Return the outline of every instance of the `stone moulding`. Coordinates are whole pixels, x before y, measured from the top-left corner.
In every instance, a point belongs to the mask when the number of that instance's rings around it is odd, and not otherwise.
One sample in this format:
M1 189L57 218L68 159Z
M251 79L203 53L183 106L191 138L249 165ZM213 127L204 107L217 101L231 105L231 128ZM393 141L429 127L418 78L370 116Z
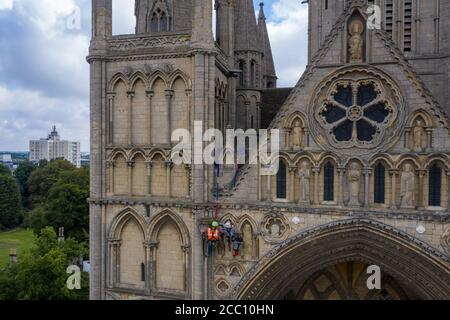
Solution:
M190 34L174 34L175 35L152 36L128 36L124 37L120 36L108 39L109 48L115 50L125 50L153 48L158 47L158 48L182 46L186 46L190 44Z
M402 256L402 261L407 261L413 258L419 258L421 265L433 268L441 276L450 275L450 257L412 236L391 226L368 219L346 219L315 227L302 232L275 247L260 259L242 278L230 293L230 297L248 299L259 299L263 288L273 282L271 276L276 276L276 272L281 269L289 257L289 253L302 248L307 251L314 251L314 247L326 253L338 250L330 243L330 249L320 248L315 241L328 236L330 241L346 241L347 245L341 248L344 252L348 246L351 250L342 254L356 258L359 249L376 250L372 252L375 256L380 247L391 250L389 256L397 254ZM401 265L386 258L384 262L389 269L393 270L400 275L402 270L408 275L417 277L424 286L428 287L426 291L427 298L434 297L441 297L450 293L442 291L444 287L449 288L450 282L437 284L438 277L431 280L421 275L408 264ZM312 263L316 268L329 260L329 256L318 257L322 254L318 250L313 256L320 260ZM365 247L358 241L364 238L372 244ZM353 233L356 242L352 247L348 242ZM430 287L430 281L440 289Z

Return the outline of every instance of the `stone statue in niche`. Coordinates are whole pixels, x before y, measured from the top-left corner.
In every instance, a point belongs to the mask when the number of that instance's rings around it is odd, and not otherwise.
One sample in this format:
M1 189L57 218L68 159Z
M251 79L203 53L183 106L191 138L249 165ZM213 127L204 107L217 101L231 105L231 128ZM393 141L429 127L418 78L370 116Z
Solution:
M363 23L359 20L355 20L350 24L349 31L351 36L349 40L349 50L350 62L363 62L363 40L362 35L364 31L364 27Z
M359 196L360 186L360 182L361 174L359 166L357 163L352 163L349 168L348 174L349 192L349 201L348 205L351 206L359 207L360 205Z
M274 220L270 227L270 231L269 232L272 237L279 237L281 233L281 226L279 222Z
M401 208L414 208L415 192L415 174L413 168L411 164L408 163L404 165L403 171L401 175L401 189L400 193L401 201Z
M243 255L242 255L245 260L251 260L252 258L253 244L253 231L251 226L247 223L246 222L242 229L243 237Z
M426 134L423 121L420 119L418 119L415 124L413 131L413 148L415 152L422 152L423 150L423 143L424 139L426 136Z
M300 200L298 200L302 203L306 203L309 202L310 198L310 182L311 174L309 166L307 161L303 161L300 166L300 169L298 174L300 179Z
M303 146L303 129L301 126L300 120L297 119L294 123L294 125L292 129L292 146L295 148L302 148Z

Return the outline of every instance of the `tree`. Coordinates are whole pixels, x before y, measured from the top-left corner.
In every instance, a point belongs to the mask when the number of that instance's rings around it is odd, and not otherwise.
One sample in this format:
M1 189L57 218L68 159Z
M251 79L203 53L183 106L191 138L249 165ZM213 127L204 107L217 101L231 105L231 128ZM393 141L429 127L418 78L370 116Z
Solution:
M22 197L22 201L24 209L25 208L29 208L29 192L27 184L28 180L32 173L36 168L36 166L31 162L27 160L25 161L20 162L14 174L19 184L20 190Z
M9 167L5 165L1 164L0 165L0 175L4 174L9 175L11 175L11 171Z
M15 178L10 175L11 174L0 174L0 230L5 229L11 229L15 227L20 223L22 219L22 215L21 198L20 193L19 186Z
M63 172L61 172L58 180L50 187L46 201L35 207L27 219L27 223L37 232L46 226L52 226L56 230L60 227L64 227L66 235L74 238L79 241L88 241L89 215L89 209L87 201L89 194L89 171L85 168Z
M70 275L66 273L67 267L73 264L75 258L83 257L84 258L88 256L88 251L86 243L79 243L71 238L64 241L58 241L56 233L53 228L47 227L41 231L40 235L36 240L33 248L28 252L18 257L18 262L9 264L0 274L0 300L81 300L88 299L88 275L82 272L81 279L81 290L69 290L67 286L67 280Z
M76 170L76 167L69 162L65 160L57 159L59 160L54 160L48 163L44 162L40 163L38 168L32 172L28 180L27 184L30 196L30 208L33 208L45 202L48 196L50 188L58 181L62 172Z

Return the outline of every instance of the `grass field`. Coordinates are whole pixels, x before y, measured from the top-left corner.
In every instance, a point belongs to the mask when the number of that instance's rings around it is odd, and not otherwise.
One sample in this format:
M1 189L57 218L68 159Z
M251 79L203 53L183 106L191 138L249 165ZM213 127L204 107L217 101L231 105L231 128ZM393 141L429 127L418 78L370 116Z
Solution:
M28 250L32 245L35 237L32 230L21 229L17 229L17 230L5 232L0 232L0 268L6 265L9 260L10 249L16 249L19 257L21 253Z

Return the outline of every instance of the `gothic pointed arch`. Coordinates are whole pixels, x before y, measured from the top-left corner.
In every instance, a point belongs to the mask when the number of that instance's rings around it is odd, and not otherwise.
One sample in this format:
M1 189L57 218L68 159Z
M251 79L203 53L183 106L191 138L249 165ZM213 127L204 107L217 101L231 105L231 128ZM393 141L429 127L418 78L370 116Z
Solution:
M110 226L108 234L109 234L109 238L114 239L119 239L124 225L132 218L139 226L141 230L143 235L146 235L146 229L145 231L146 222L142 215L132 208L130 207L122 210L117 214Z
M180 234L183 246L190 247L190 241L189 230L186 225L182 218L171 210L167 209L159 213L154 216L151 221L148 227L148 232L150 241L156 240L158 232L162 225L168 221L174 223L177 229Z
M233 290L232 295L240 299L279 299L285 296L292 285L299 285L306 282L317 271L341 262L358 261L378 265L384 272L397 280L401 285L415 293L420 299L450 299L450 282L441 279L447 279L450 271L449 257L442 254L418 239L395 228L370 219L348 219L330 223L304 231L289 239L269 252L256 263L243 277Z

